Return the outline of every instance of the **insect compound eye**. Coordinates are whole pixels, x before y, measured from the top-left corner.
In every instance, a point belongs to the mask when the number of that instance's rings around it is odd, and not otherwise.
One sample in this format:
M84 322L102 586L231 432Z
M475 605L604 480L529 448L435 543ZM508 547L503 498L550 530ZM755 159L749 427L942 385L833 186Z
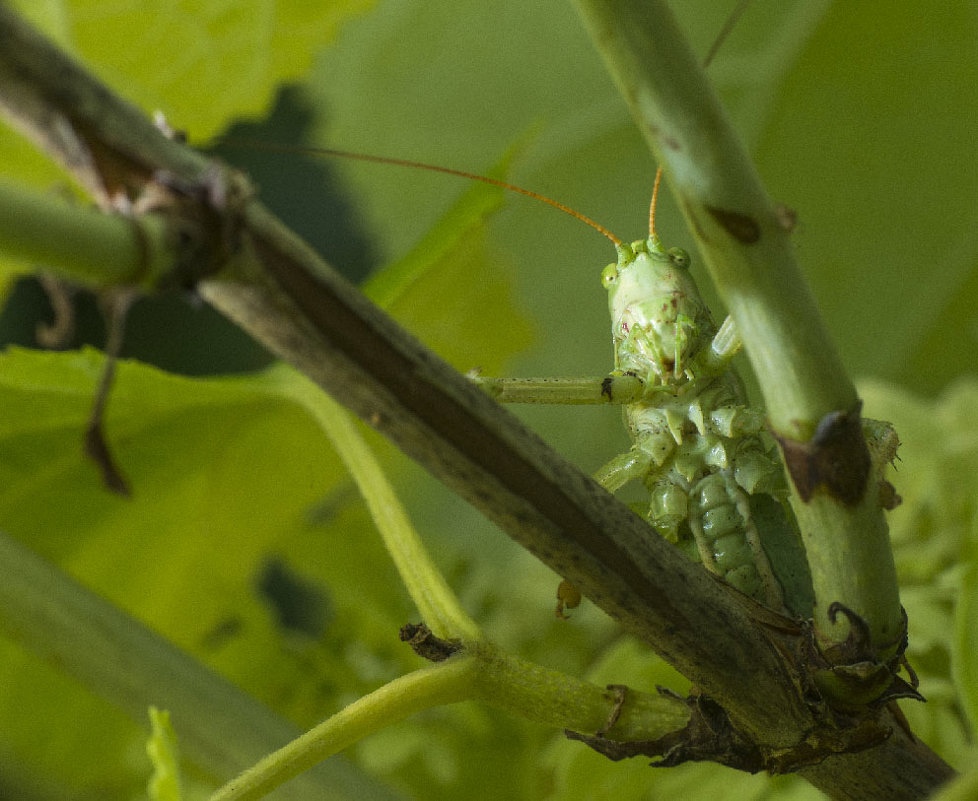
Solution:
M668 255L677 268L685 269L690 266L690 255L682 248L675 247L668 250Z
M609 287L617 281L618 277L618 271L617 264L610 264L603 269L601 277L602 283L606 288Z

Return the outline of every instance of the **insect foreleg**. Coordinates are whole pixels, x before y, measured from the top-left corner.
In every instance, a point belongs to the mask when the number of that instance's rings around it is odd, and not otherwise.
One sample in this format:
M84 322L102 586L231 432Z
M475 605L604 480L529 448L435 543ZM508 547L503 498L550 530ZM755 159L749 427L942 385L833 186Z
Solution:
M489 378L470 373L469 378L500 403L511 403L567 405L628 404L642 398L646 391L645 384L640 378L629 373L615 373L604 377L564 378Z
M742 342L732 317L728 315L725 319L716 333L713 337L709 348L705 348L700 358L701 364L707 374L717 375L724 371L742 346Z

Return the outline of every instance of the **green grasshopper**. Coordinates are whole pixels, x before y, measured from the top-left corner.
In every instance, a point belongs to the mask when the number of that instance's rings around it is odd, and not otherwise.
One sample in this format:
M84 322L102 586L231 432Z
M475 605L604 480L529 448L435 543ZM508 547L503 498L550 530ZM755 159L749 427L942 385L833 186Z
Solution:
M748 406L743 385L730 363L742 344L729 317L718 329L689 271L690 257L682 248L665 249L654 228L661 169L656 175L650 209L648 239L627 244L595 221L550 198L497 179L435 165L333 149L263 145L262 149L289 152L295 151L433 171L490 184L546 203L594 228L614 244L619 259L605 268L600 279L608 292L615 366L608 375L589 378L491 378L472 373L469 377L499 402L545 404L620 404L633 443L630 450L611 459L594 476L612 494L633 480L643 481L650 501L638 512L661 534L737 589L778 612L784 608L783 591L762 541L756 509L760 500L768 500L763 516L783 541L786 536L795 541L782 546L794 564L788 570L804 573L801 543L792 517L779 511L788 494L779 457L762 441L763 414ZM565 582L558 591L557 616L578 604L579 594Z
M772 609L783 609L783 592L764 548L751 506L752 495L767 494L782 502L788 495L779 459L760 437L764 416L748 406L741 381L729 364L741 345L730 317L718 329L689 271L690 259L684 249L664 247L655 231L654 216L659 178L657 173L651 209L649 238L628 245L589 219L582 218L612 240L619 259L604 269L601 281L608 292L615 368L603 377L525 379L472 376L473 380L502 403L590 404L609 403L621 405L633 447L604 464L594 478L611 493L632 481L641 480L649 494L649 502L640 512L661 535L689 552L713 573ZM576 605L573 590L564 585L559 592L558 616L563 616L563 608Z
M434 171L491 184L542 201L588 224L613 242L619 259L604 269L601 280L608 291L615 367L608 375L595 378L518 379L470 376L479 385L502 403L589 404L611 403L621 405L633 447L604 464L594 478L613 494L631 481L642 481L650 498L638 512L661 534L741 592L778 611L784 607L784 593L762 542L760 519L777 537L795 540L782 548L792 553L788 571L805 572L800 539L792 517L780 511L788 495L780 460L761 438L764 415L748 406L742 383L730 363L741 344L729 317L718 329L689 272L690 258L683 249L665 249L655 231L655 212L661 169L656 175L649 218L649 238L627 245L598 223L552 199L496 179L430 164L330 149L259 145L263 150L296 151ZM708 64L750 0L740 0L703 62ZM558 591L557 616L580 601L579 593L565 581Z
M682 248L665 249L655 230L655 214L661 170L656 173L650 210L648 239L627 244L595 221L550 198L500 180L445 167L406 160L325 148L297 148L261 143L264 150L309 153L389 165L425 169L490 184L546 203L594 228L614 244L619 258L605 268L600 279L608 292L615 366L609 375L589 378L491 378L471 373L470 378L500 402L544 404L620 404L633 443L630 450L611 459L594 476L612 494L633 480L643 481L650 501L638 512L661 534L741 592L778 611L784 607L783 591L763 545L754 510L761 495L784 504L788 494L779 457L762 441L763 414L748 406L743 385L730 363L742 344L729 317L718 329L689 271L690 257ZM797 573L801 544L789 512L772 524L797 542L788 546ZM576 590L565 584L559 589L557 615L577 604Z

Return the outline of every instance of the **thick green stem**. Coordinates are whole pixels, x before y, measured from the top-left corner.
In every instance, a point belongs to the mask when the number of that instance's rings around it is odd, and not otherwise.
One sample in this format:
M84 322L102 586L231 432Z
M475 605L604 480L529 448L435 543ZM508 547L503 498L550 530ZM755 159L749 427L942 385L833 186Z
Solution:
M791 241L752 164L666 4L658 0L576 0L588 26L636 120L663 167L717 287L735 322L763 392L771 428L781 438L808 443L825 416L855 408L857 396L794 256ZM875 643L891 643L904 626L883 511L869 499L873 485L861 504L849 505L819 490L810 504L795 494L793 502L810 560L816 599L816 617L821 636L840 641L848 632L848 624L831 625L825 615L831 602L840 601L867 620Z
M57 197L20 187L8 181L0 180L0 248L5 256L25 262L25 269L50 268L69 280L94 286L138 285L152 284L176 265L176 248L166 249L165 219L152 216L129 217L107 214L92 207L69 203Z
M425 709L466 700L475 700L533 721L584 733L603 731L607 737L620 741L654 740L683 729L690 719L690 709L682 698L669 694L650 694L633 691L620 695L510 655L485 642L466 643L462 653L444 661L398 678L352 704L261 761L214 793L209 801L255 801L296 775L378 730Z
M86 589L6 535L0 533L0 565L4 566L0 583L0 631L122 709L141 725L145 723L148 706L155 705L169 710L184 752L213 777L234 774L300 733L293 726L123 612ZM294 798L393 799L397 797L343 761L335 761L301 777L294 789Z
M669 693L650 693L628 690L612 726L608 726L610 711L614 710L615 693L519 658L486 643L471 646L483 666L478 673L475 696L485 703L531 720L582 733L592 733L606 729L605 736L618 741L653 740L682 729L689 721L690 711L684 700Z

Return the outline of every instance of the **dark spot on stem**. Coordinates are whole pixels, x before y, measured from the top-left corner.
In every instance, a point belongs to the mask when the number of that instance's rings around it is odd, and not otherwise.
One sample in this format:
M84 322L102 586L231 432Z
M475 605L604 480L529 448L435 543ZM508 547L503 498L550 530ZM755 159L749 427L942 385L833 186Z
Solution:
M859 503L866 488L871 467L870 454L861 430L860 417L861 400L856 405L848 411L836 411L825 415L819 423L813 437L806 443L775 435L781 447L789 474L802 500L808 502L820 487L849 507Z
M464 648L459 640L438 638L424 623L414 624L404 624L398 635L400 640L409 644L418 656L433 662L442 662Z
M745 244L753 244L759 241L761 236L760 225L752 216L706 204L706 209L725 230L738 241Z

